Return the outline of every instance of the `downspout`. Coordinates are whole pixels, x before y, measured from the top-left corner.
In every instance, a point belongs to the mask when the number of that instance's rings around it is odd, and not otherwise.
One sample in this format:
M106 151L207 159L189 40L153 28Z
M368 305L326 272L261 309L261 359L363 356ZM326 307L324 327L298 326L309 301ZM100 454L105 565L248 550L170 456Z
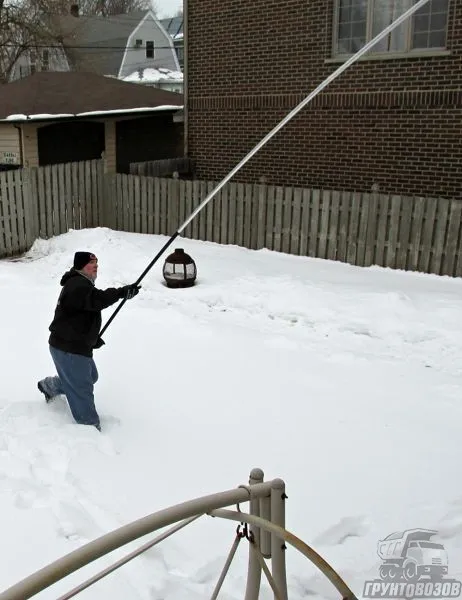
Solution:
M183 59L184 63L183 72L183 88L184 106L183 110L184 114L184 156L187 157L189 153L188 132L188 125L189 121L188 116L188 54L187 50L188 42L188 37L187 33L188 29L188 0L183 0Z

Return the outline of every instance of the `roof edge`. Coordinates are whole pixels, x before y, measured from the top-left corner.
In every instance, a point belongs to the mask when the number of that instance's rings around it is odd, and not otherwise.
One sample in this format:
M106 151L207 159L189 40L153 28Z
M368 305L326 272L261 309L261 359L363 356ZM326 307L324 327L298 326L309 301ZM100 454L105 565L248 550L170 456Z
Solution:
M80 113L46 114L29 115L19 114L14 114L4 118L0 118L0 123L26 123L50 121L63 120L83 119L123 115L132 114L137 115L144 114L148 114L156 112L175 112L184 110L184 105L162 105L157 107L146 107L127 109L118 109L95 111L89 111Z

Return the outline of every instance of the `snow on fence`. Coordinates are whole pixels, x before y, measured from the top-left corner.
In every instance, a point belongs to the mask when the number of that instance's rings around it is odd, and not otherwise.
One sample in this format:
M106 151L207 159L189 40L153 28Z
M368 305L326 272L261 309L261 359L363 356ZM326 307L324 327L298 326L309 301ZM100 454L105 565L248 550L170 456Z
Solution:
M378 265L391 268L462 277L461 201L436 198L401 196L374 192L370 193L309 189L228 182L185 229L184 237L241 246L253 249L265 248L286 253L341 261L360 266ZM217 184L212 182L159 178L134 175L104 173L103 161L88 161L4 173L0 173L0 256L12 256L28 249L37 237L49 237L74 229L98 226L139 233L172 235Z

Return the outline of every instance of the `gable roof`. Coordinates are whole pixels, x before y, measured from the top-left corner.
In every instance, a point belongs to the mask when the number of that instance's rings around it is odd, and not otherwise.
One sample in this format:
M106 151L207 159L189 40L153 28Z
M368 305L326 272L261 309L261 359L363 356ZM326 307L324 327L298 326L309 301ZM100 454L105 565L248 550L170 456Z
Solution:
M147 10L105 17L93 15L76 17L72 15L57 16L53 19L60 35L70 62L75 69L117 76L129 37L140 23L151 11Z
M160 22L163 26L169 35L174 39L179 39L183 37L183 16L176 16L160 20Z
M183 95L159 89L121 81L116 79L91 73L77 72L38 72L30 76L0 86L0 119L24 120L24 115L74 116L90 112L109 112L114 113L130 110L159 110L175 112L183 106Z

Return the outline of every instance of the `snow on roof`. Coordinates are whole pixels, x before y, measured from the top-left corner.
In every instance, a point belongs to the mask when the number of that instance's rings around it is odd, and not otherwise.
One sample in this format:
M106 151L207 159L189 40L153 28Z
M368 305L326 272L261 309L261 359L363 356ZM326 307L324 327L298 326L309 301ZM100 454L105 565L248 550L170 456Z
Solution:
M161 68L146 68L138 69L122 79L123 81L130 82L151 82L170 81L183 82L183 73L180 71L173 71L169 69L160 67Z
M150 107L143 107L128 109L119 109L83 112L74 114L34 114L30 115L20 114L15 114L9 115L2 121L14 121L37 120L47 120L65 118L73 118L91 116L105 115L126 113L149 112L155 112L171 110L180 110L184 107L175 105L162 105L164 106Z

